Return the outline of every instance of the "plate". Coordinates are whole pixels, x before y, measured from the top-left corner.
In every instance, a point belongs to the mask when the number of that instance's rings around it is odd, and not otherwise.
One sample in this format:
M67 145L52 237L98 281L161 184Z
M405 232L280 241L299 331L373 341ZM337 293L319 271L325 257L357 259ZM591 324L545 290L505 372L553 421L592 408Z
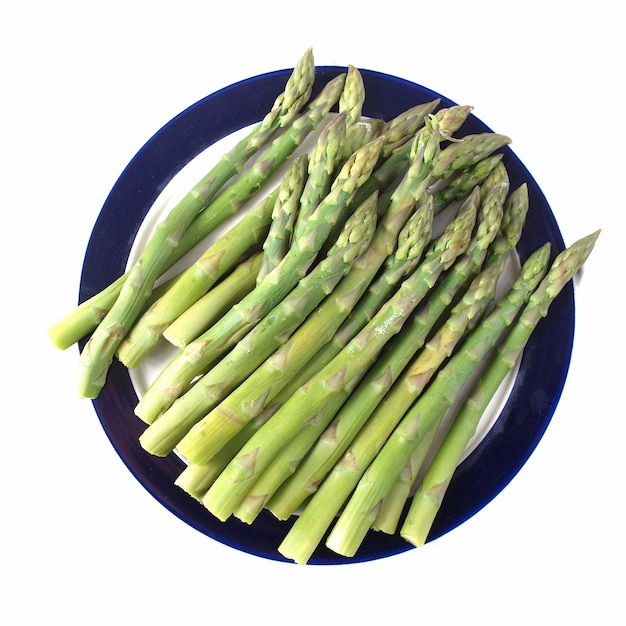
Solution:
M80 282L79 301L88 300L124 272L136 237L152 207L173 178L202 153L225 137L261 120L283 88L292 70L285 69L249 78L217 91L187 108L156 133L127 165L106 199L92 231L86 251ZM529 458L549 424L563 389L572 351L574 328L574 290L570 281L552 305L548 316L538 325L524 351L514 382L497 420L456 471L427 542L438 539L472 517L502 491ZM265 510L251 526L232 518L225 522L218 521L199 503L173 484L185 464L175 452L162 459L146 453L137 441L146 425L133 414L139 398L128 370L117 361L112 362L106 384L93 405L106 435L126 466L147 491L177 517L210 538L247 553L272 560L288 561L276 550L293 521L279 521ZM530 204L527 220L517 251L522 262L543 243L551 242L553 256L565 248L556 219L536 181L508 145L502 151L513 189L525 182L528 186ZM442 107L456 104L444 96L414 82L372 70L361 70L366 91L363 115L389 119L412 106L441 97ZM308 562L313 565L328 565L376 560L415 549L400 537L372 531L353 558L339 556L321 545ZM325 65L317 68L314 96L328 80L348 68ZM472 114L463 126L463 133L492 132L488 126Z

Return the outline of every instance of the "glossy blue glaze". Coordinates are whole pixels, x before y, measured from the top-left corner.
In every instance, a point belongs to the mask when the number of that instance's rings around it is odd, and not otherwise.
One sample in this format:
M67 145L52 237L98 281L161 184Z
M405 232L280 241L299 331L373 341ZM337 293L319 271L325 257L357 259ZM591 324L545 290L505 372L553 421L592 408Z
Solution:
M219 91L192 105L159 130L129 163L111 191L96 222L85 255L78 300L82 301L97 293L124 272L133 241L143 219L163 188L181 168L214 142L262 118L282 90L291 70L282 70L244 80ZM509 483L530 456L548 426L563 389L571 355L574 330L574 294L571 282L554 302L547 318L540 323L526 348L512 392L496 424L472 454L462 463L453 479L429 537L429 541L442 536L479 511ZM280 522L265 511L251 526L234 519L221 523L173 483L184 466L175 453L164 459L148 455L139 445L138 438L145 426L132 412L138 400L127 370L117 360L111 367L105 387L93 403L101 423L114 448L135 477L160 503L188 524L212 538L247 553L275 560L285 560L276 550L292 522ZM529 217L517 250L522 260L544 243L551 242L553 256L565 247L553 214L537 183L509 147L502 151L513 189L526 181L530 199ZM454 105L450 100L420 85L386 74L361 69L366 89L365 115L389 119L409 107L439 97L443 106ZM354 558L346 559L321 546L310 561L312 565L352 563L387 557L413 548L399 537L371 532ZM319 67L315 91L346 67ZM463 134L491 131L472 114L463 127Z

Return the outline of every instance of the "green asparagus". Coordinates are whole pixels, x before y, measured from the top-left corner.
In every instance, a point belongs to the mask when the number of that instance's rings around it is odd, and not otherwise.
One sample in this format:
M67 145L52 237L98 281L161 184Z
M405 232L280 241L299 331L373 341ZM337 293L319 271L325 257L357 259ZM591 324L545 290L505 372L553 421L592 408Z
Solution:
M207 210L212 212L229 210L230 215L236 214L241 208L278 170L327 115L339 98L346 78L341 74L328 83L303 114L293 121L283 133L277 137L256 162L238 179L226 188L211 204ZM137 367L160 340L162 330L183 311L184 302L175 296L167 298L167 293L160 301L161 305L156 313L154 309L133 326L133 339L122 344L123 338L115 342L118 358L128 367Z
M362 372L370 367L388 340L398 333L415 308L433 286L441 272L451 266L459 255L463 253L469 243L477 212L468 209L462 212L451 222L417 270L404 282L394 296L388 300L368 325L347 345L345 349L305 386L300 388L249 440L216 480L203 498L203 504L219 519L223 520L230 516L255 480L280 449L300 430L313 423L328 400L339 394L349 395ZM195 462L199 462L199 458L191 458Z
M306 562L321 540L337 514L359 482L368 466L379 453L383 445L410 406L422 397L424 389L430 390L450 364L459 360L458 354L464 355L464 365L468 368L476 365L475 353L488 348L508 325L542 275L548 260L549 246L544 246L528 260L508 294L498 301L496 308L488 315L463 343L462 349L437 372L432 370L441 362L441 357L434 351L418 355L414 363L393 386L349 447L324 480L278 549L281 553L297 562ZM407 462L405 457L399 465L398 471L390 482L391 486ZM374 520L376 511L370 511L369 527Z
M309 48L299 60L289 78L282 93L277 97L271 109L259 124L230 150L219 161L189 192L160 226L141 256L144 274L151 268L149 279L155 276L154 281L212 231L231 214L228 207L214 209L195 226L193 238L181 238L181 234L198 213L202 214L211 200L223 185L242 169L243 165L281 130L292 122L310 98L315 77L315 68L312 50ZM50 338L57 347L64 349L79 341L100 324L117 301L126 281L132 275L130 270L100 292L82 303L49 329ZM148 291L153 287L143 278ZM96 386L92 391L92 395L98 391ZM146 268L146 256L150 264ZM121 332L116 328L113 334Z
M195 208L196 194L190 193L191 200L178 205L181 209L172 211L131 270L114 305L90 337L81 354L79 361L79 396L96 398L106 381L107 372L118 348L138 316L156 281L162 272L163 263L168 262L171 257L170 247L176 247L183 232L192 218L187 210L188 206ZM343 84L338 81L308 108L308 113L293 121L284 133L270 146L263 159L259 160L247 174L231 185L226 193L219 196L205 210L224 216L236 213L266 179L288 156L332 106L333 99L339 95L337 87ZM133 342L132 347L125 354L125 364L133 368L138 362L146 353L143 342ZM145 336L148 343L153 346L158 337L149 331Z
M374 196L360 207L347 221L344 229L326 257L308 274L300 280L296 287L235 345L232 350L205 374L142 434L141 441L143 446L153 454L164 455L172 451L177 444L180 452L187 456L183 439L191 427L199 420L234 387L252 373L259 364L287 339L317 305L333 288L354 262L370 244L376 224L376 197Z
M366 379L354 393L329 427L325 436L321 437L292 476L269 501L268 507L279 519L287 519L315 490L325 476L381 401L388 389L395 381L394 368L406 366L406 358L415 353L424 345L428 336L464 284L479 271L495 237L499 235L503 213L502 180L506 173L495 171L485 184L484 199L479 211L479 221L475 235L466 252L440 281L428 299L415 313L408 331L404 331L389 358L389 366L382 362L368 374ZM481 193L478 187L466 201L478 206ZM518 231L522 227L518 221Z
M326 337L330 338L355 301L360 297L387 257L397 245L398 231L402 231L420 195L424 193L430 170L438 152L439 137L426 126L415 139L414 162L405 177L405 182L397 189L392 206L377 228L372 244L354 264L351 270L316 311L304 323L283 346L254 372L227 398L196 425L180 445L193 457L192 449L199 446L203 448L203 459L208 459L218 447L258 414L293 376L304 366ZM417 249L422 250L431 236L432 214L429 210L429 205L423 205L413 219L421 224L421 228L410 229L407 233L413 239L411 247L417 255Z
M202 335L179 353L164 369L141 399L136 408L136 414L147 422L151 423L181 395L195 376L201 373L257 323L291 290L313 262L333 227L345 210L347 204L363 181L367 179L378 157L381 141L379 137L356 152L345 165L335 180L330 191L308 220L308 229L305 234L295 239L284 259L252 292Z
M424 434L438 427L446 412L460 396L466 382L501 337L511 325L537 285L545 274L549 258L550 245L546 244L530 257L519 272L518 277L504 299L500 300L492 314L486 317L464 342L462 348L442 367L424 392L417 376L411 376L411 384L416 384L421 391L411 397L415 400L392 431L384 444L364 472L326 540L326 545L337 553L353 556L373 522L380 504L397 478Z
M181 349L196 338L222 316L229 308L233 306L255 287L263 258L263 252L256 252L236 266L231 273L219 282L172 323L163 333L168 342Z
M538 322L547 315L550 305L566 283L578 272L589 256L599 235L598 230L573 244L556 257L547 275L530 297L529 301L495 355L489 362L460 408L426 472L419 487L414 496L400 533L403 538L417 546L424 545L449 484L485 410L509 371L513 369Z
M397 350L391 350L389 355L382 354L371 369L358 380L366 376L350 395L343 407L352 407L348 412L336 418L330 436L331 441L337 442L337 430L342 431L348 441L365 421L420 347L425 333L421 323L408 323L397 338ZM251 487L235 514L244 521L252 521L281 484L291 476L304 456L309 452L341 406L333 407L334 412L329 411L330 402L322 410L324 417L308 428L302 430L282 448L274 459ZM504 263L494 263L475 279L466 296L455 308L446 323L426 346L422 355L435 347L442 360L446 358L465 333L482 315L493 298L497 281L504 268ZM341 424L343 418L348 422L348 427Z

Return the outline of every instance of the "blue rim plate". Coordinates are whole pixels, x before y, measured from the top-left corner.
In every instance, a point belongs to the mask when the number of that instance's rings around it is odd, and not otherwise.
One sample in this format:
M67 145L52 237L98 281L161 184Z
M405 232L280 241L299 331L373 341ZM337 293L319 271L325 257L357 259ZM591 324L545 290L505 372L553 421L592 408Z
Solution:
M96 221L85 254L78 301L88 299L124 273L133 242L148 211L170 180L188 163L215 142L244 127L260 121L284 86L291 70L285 69L246 79L202 99L171 120L148 141L126 167L109 194ZM568 371L574 336L574 290L570 282L552 305L548 316L539 324L525 350L513 386L495 424L457 470L429 536L429 542L444 535L478 512L508 484L529 458L547 428L560 397ZM276 551L292 522L281 522L265 511L251 526L234 518L222 523L173 483L185 465L175 453L160 459L145 452L137 441L145 426L133 413L138 398L127 369L115 360L103 390L93 404L106 435L132 474L163 505L183 521L213 539L246 553L279 561L287 560ZM553 256L564 248L562 237L551 209L535 180L509 147L502 150L513 189L525 182L528 186L530 203L527 223L517 249L521 261L546 242L551 242ZM417 104L441 97L442 107L455 105L448 98L410 81L371 70L361 70L366 90L365 115L388 119ZM371 532L354 558L344 558L320 545L308 563L322 565L361 562L387 557L414 548L400 537ZM336 74L347 71L345 67L318 66L314 94ZM464 133L488 132L492 130L472 114L463 127Z

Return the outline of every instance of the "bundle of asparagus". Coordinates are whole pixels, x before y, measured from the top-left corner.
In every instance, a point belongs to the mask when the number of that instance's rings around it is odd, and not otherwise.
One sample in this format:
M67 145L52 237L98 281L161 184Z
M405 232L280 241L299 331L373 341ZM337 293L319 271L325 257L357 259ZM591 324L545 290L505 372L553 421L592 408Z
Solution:
M547 314L551 302L585 262L599 234L595 232L557 254L550 265L550 246L540 246L515 272L516 249L530 206L525 183L513 190L500 151L511 139L498 133L461 134L471 106L440 107L439 100L418 104L387 121L362 116L366 92L360 72L351 65L311 99L315 70L312 51L307 49L266 117L201 179L163 221L128 272L49 329L52 341L62 350L89 336L80 358L79 394L93 399L99 395L114 357L130 368L140 367L157 345L168 343L179 349L140 398L134 413L147 425L139 440L146 453L162 456L177 452L187 464L175 483L222 521L234 515L250 525L264 508L280 520L298 516L277 550L289 559L305 564L322 541L339 555L354 556L368 531L397 532L414 546L423 545L452 476L490 400L516 362L538 321ZM206 239L206 250L182 273L166 281L161 278L187 253ZM240 217L224 234L208 238L215 228L237 213ZM301 150L306 137L312 136L312 149ZM443 418L456 409L449 430ZM279 183L266 189L277 174Z

